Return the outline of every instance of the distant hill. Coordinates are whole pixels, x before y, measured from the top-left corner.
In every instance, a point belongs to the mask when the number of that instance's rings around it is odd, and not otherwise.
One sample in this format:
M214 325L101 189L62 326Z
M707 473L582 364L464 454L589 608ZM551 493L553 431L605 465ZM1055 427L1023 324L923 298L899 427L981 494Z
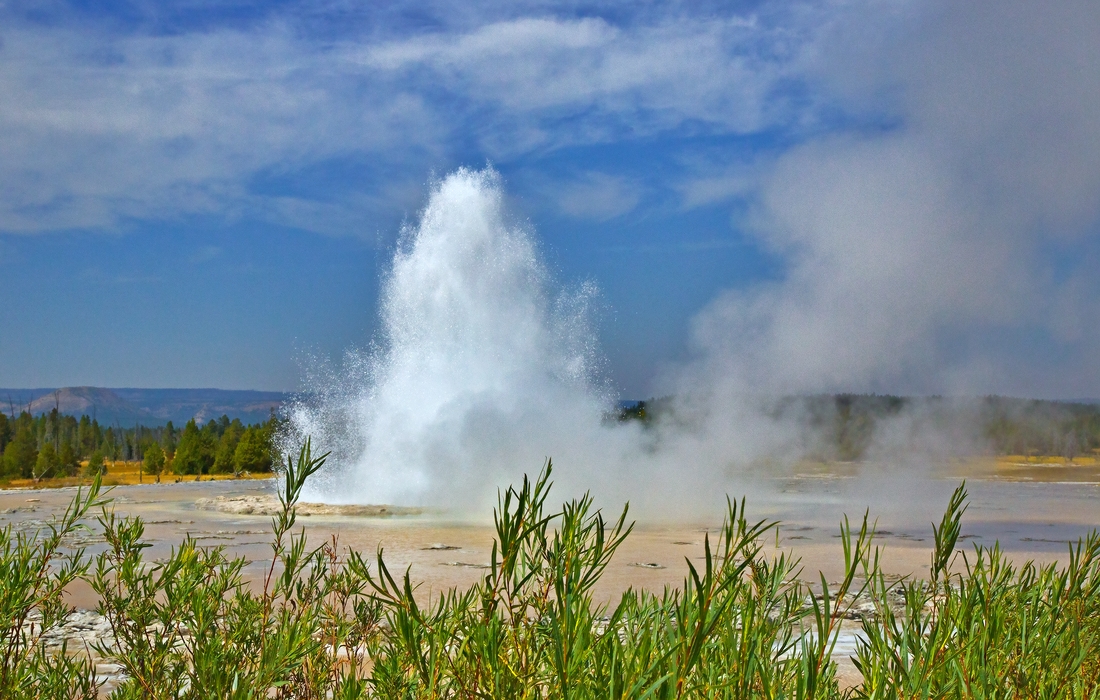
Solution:
M148 389L120 388L111 390L121 398L164 421L171 420L178 425L194 417L200 423L226 414L231 418L240 418L245 424L266 421L272 410L278 410L289 397L289 393L244 390L194 389Z
M75 416L86 415L93 416L103 425L117 424L127 428L138 423L149 426L162 425L170 420L179 426L194 418L201 423L224 415L249 423L262 422L268 418L272 410L278 410L289 395L282 392L208 389L152 389L84 387L60 388L16 389L0 389L0 405L5 413L29 410L33 414L47 413L57 407L61 413Z
M84 415L93 416L104 425L108 425L117 423L128 427L138 423L149 424L151 416L125 400L109 389L93 387L68 387L49 391L30 402L30 412L34 415L51 412L56 406L61 413L76 416Z

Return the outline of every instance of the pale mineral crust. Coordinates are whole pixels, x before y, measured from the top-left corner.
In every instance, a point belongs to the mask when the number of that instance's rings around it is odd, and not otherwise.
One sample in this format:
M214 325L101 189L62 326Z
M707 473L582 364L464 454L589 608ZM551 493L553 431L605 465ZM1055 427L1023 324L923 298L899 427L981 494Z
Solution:
M217 496L210 498L200 498L195 503L195 507L200 510L209 510L238 515L257 515L272 516L283 510L277 495L243 495L241 496ZM422 509L387 505L340 505L317 503L297 503L296 508L298 515L334 515L360 517L383 517L421 515Z

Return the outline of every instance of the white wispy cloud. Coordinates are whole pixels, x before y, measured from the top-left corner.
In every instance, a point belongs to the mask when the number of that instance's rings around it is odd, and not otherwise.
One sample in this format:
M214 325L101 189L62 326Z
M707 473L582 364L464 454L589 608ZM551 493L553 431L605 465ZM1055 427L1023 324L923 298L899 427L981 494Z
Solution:
M677 14L617 24L598 18L514 17L503 20L467 18L462 29L399 34L363 30L331 40L301 31L292 18L273 19L249 28L212 28L155 35L93 27L12 23L2 31L0 66L0 231L28 233L61 229L110 227L124 219L161 219L194 212L266 217L264 209L304 211L309 208L294 198L269 199L254 191L253 178L266 173L290 173L334 158L361 157L421 183L429 167L448 164L453 153L474 150L480 158L507 159L540 150L626 139L683 128L749 132L792 118L779 101L768 98L778 81L789 79L807 28L752 16L696 17ZM316 203L317 230L329 231L355 216L366 198L352 191Z
M559 209L568 216L603 221L623 215L635 209L641 200L643 192L642 185L627 178L598 172L589 172L579 177L552 185L556 192L556 197Z
M260 32L220 32L168 37L90 37L81 33L38 29L6 32L0 56L0 128L5 134L0 146L0 229L19 232L67 228L110 226L122 217L161 218L183 213L230 212L248 205L248 180L263 171L287 171L341 155L386 151L418 132L429 145L436 133L419 97L386 92L385 99L373 99L375 90L359 67L347 63L293 37L285 28L276 26Z
M672 183L672 187L678 192L683 206L688 209L727 201L736 198L745 198L752 195L759 177L758 169L747 166L717 169L701 165L695 172L689 172L684 180Z
M796 78L795 68L802 59L799 51L812 34L804 25L767 26L755 16L675 18L656 24L621 27L600 19L527 18L490 24L465 34L420 36L362 49L361 59L366 66L399 74L414 82L430 75L430 82L492 110L492 118L505 130L486 137L485 144L505 156L535 146L553 147L566 142L588 143L677 129L689 123L721 132L749 133L793 118L775 94L779 82ZM528 134L514 146L510 134L514 129Z

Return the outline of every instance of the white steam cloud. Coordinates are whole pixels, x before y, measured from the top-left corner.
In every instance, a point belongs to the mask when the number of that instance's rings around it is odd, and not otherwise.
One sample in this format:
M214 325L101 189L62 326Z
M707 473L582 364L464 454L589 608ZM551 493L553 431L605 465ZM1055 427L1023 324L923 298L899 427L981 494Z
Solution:
M326 499L484 505L494 489L553 455L567 489L591 488L607 499L627 498L655 510L692 509L703 492L746 491L746 474L763 459L789 460L810 450L797 405L778 410L776 396L841 391L978 393L987 390L1064 394L1100 383L1088 353L1072 352L1059 368L1060 385L1031 370L1027 352L1001 353L1006 338L1028 336L1076 346L1100 341L1096 277L1085 264L1057 262L1058 246L1088 247L1100 221L1100 17L1088 1L1041 6L1024 4L917 4L897 11L844 13L819 39L808 74L822 86L822 115L833 100L857 127L806 140L724 190L716 177L702 177L711 192L752 193L751 232L787 263L779 282L718 295L692 323L693 359L665 374L658 388L676 397L671 417L646 430L603 420L610 405L598 379L598 356L584 308L585 294L558 296L538 260L531 232L506 220L498 176L461 170L436 185L418 226L408 232L385 288L382 343L314 382L318 400L294 413L294 427L336 448L337 465L315 495ZM935 416L906 414L880 427L871 455L891 455L891 447L972 448L965 426L938 424ZM879 44L852 37L883 36Z
M1084 257L1095 250L1100 211L1100 13L1091 2L1008 3L904 3L897 15L865 8L841 16L821 41L814 70L837 109L847 111L854 122L886 123L813 139L778 156L755 185L755 207L749 224L760 242L787 262L785 277L773 285L722 294L695 320L693 340L699 360L684 371L690 382L719 396L748 389L767 392L876 391L947 393L1014 392L1026 395L1086 396L1100 388L1100 375L1087 349L1100 342L1095 268ZM667 386L674 389L685 377L676 375Z

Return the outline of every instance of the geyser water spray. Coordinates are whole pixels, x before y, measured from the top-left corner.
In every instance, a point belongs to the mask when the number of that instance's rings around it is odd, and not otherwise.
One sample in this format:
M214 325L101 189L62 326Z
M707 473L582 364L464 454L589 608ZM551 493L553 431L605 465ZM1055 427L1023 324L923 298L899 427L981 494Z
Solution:
M499 174L490 169L476 171L461 169L435 184L418 223L404 230L382 293L380 336L370 351L350 353L340 369L313 368L309 397L290 409L291 440L310 434L318 447L332 451L331 467L314 482L306 498L331 502L392 503L480 507L496 486L538 470L546 458L582 460L592 452L577 446L593 444L611 402L596 378L598 352L588 310L595 291L587 286L568 294L555 290L539 258L530 228L507 219Z
M743 494L760 484L747 481L745 467L763 455L775 456L785 450L793 432L753 402L738 401L736 387L727 391L730 372L686 373L669 388L676 397L674 415L649 425L609 420L614 398L599 378L600 359L590 311L596 292L591 284L569 292L558 289L540 261L532 229L507 216L500 177L494 170L459 170L434 184L418 223L404 229L382 289L380 334L368 351L351 351L338 366L320 362L306 367L308 392L290 408L284 447L292 451L307 434L317 449L332 451L328 467L309 484L305 499L335 503L386 503L435 506L484 514L495 504L496 490L539 471L548 457L554 459L556 492L561 498L591 491L600 503L615 504L629 500L634 511L657 517L697 516L723 508L722 492Z

